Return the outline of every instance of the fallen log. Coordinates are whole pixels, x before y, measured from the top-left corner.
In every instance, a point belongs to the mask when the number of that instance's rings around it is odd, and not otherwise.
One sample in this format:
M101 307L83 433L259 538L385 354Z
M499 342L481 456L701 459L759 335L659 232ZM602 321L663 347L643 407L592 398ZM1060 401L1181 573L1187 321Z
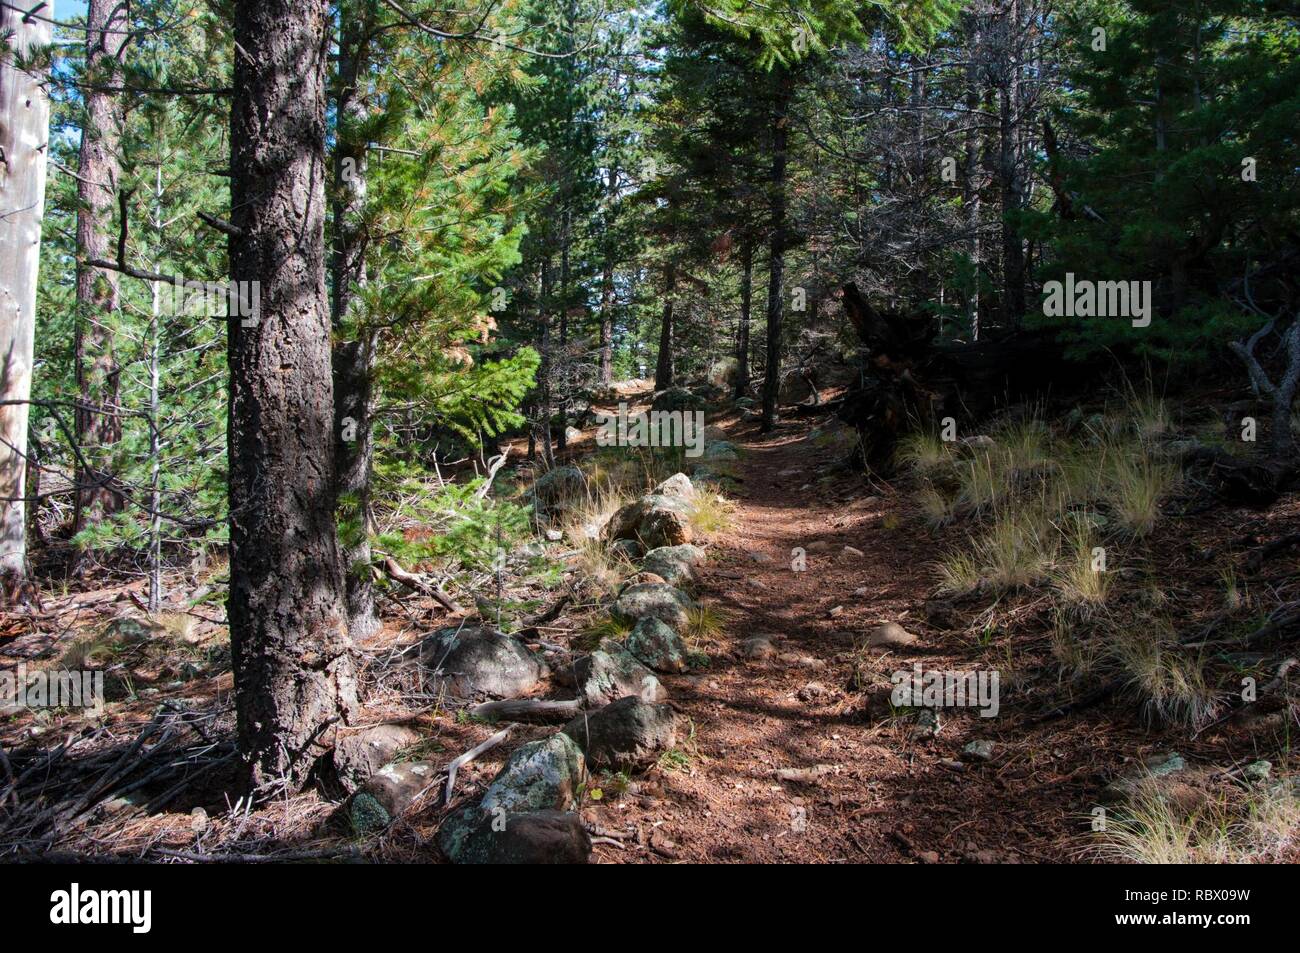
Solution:
M581 702L575 700L508 699L483 703L471 708L469 713L475 717L521 721L567 721L580 711Z

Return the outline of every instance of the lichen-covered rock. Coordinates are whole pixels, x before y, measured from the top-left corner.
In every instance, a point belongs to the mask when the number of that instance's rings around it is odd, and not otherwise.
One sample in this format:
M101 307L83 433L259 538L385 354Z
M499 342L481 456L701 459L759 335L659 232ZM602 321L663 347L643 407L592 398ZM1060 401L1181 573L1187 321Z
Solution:
M483 816L472 806L448 817L439 833L439 845L450 861L460 864L584 864L589 862L592 848L590 837L578 813L549 810Z
M680 673L686 671L688 667L685 646L676 631L658 617L648 616L640 618L627 638L626 644L629 652L650 668L661 672Z
M675 718L671 706L664 704L652 704L635 697L624 697L594 712L578 715L564 727L563 732L574 739L584 752L591 770L640 770L652 766L661 755L675 744Z
M431 785L437 776L437 767L430 762L404 762L386 764L373 774L353 796L349 804L349 817L355 831L362 835L373 833L386 827L424 791Z
M580 470L571 466L563 466L552 469L537 479L529 492L529 498L538 511L545 514L552 514L560 511L570 501L582 494L585 488L585 480Z
M690 501L696 497L696 491L689 477L680 472L674 474L657 485L652 492L652 495L673 496Z
M420 738L419 734L411 728L398 724L380 724L355 732L341 733L331 754L337 780L346 792L353 793L386 764L392 762L400 750L415 744Z
M685 593L673 586L648 584L628 587L621 592L611 609L612 615L635 623L645 618L655 618L675 629L685 628L689 621L688 611L694 605Z
M630 503L618 510L605 527L604 535L606 540L612 542L623 539L635 539L648 549L690 543L694 535L690 521L694 511L690 503L680 497L651 494Z
M589 707L598 707L627 696L635 696L654 702L663 701L667 696L667 692L651 670L644 666L626 647L606 638L593 653L575 661L573 670L579 695Z
M704 550L689 543L677 546L659 547L646 553L643 562L643 569L662 577L667 583L675 585L694 580L694 567L704 564L708 560Z
M500 698L513 697L526 693L549 673L545 662L514 638L488 628L444 628L426 638L421 653L422 662L432 670L435 687L455 699Z
M558 733L547 738L525 744L514 751L501 770L489 785L479 803L481 812L491 813L499 809L507 813L549 809L567 811L577 806L578 792L587 776L584 757L579 747L566 735Z
M729 460L736 460L739 456L738 452L733 444L727 441L716 441L705 444L703 458L710 461Z
M670 387L656 394L653 399L650 407L651 411L690 411L703 409L704 400L683 387Z

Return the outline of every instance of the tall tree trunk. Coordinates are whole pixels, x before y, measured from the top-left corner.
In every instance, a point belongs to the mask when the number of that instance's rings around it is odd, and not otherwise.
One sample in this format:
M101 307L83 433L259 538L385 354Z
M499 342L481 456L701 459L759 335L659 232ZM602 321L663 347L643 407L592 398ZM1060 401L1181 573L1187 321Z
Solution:
M670 262L667 266L665 276L665 299L663 308L658 352L655 375L655 390L663 390L673 385L673 368L674 304L676 284L676 262Z
M378 337L374 330L348 319L356 289L367 283L363 221L367 189L367 150L360 126L367 117L368 105L361 84L365 66L365 51L372 11L370 0L362 0L344 17L339 46L335 103L338 127L333 166L334 171L332 280L333 286L332 322L335 332L332 360L339 537L344 565L349 630L353 638L363 638L378 630L380 623L376 612L370 534L374 527L371 497L373 450L374 378Z
M572 221L572 211L566 206L562 218L559 326L560 363L559 372L560 391L558 408L560 420L559 430L556 439L558 448L563 451L567 446L569 377L568 333L570 274L570 232Z
M614 289L614 254L612 242L606 240L602 266L600 336L600 384L608 387L612 382L612 353ZM611 210L616 209L617 195L618 169L612 163L607 172L606 193ZM607 239L613 228L614 211L611 211L609 219L605 223Z
M751 318L753 261L754 250L751 242L747 241L743 244L742 255L741 310L736 345L736 376L734 386L734 397L739 398L744 395L749 379L749 345Z
M782 69L773 112L773 145L771 179L772 212L767 310L767 353L763 397L762 433L770 432L774 426L780 382L782 339L784 255L787 235L785 184L788 146L788 112L793 96L793 78L788 71Z
M260 304L256 317L231 317L228 335L230 378L228 437L231 570L228 614L232 641L238 741L255 787L281 781L298 788L331 745L335 727L350 720L357 706L355 668L347 626L343 565L335 530L335 480L329 310L325 282L325 71L329 9L325 0L235 0L235 56L231 129L232 223L238 231L229 242L232 281L251 298L255 288Z
M982 55L980 18L972 14L969 19L969 43L965 101L968 125L965 141L964 172L965 186L964 200L968 235L968 255L972 268L972 286L967 292L966 305L967 325L972 341L978 340L980 329L980 314L979 310L981 255L980 227L981 203L981 168L982 148L979 112L979 62Z
M541 446L542 461L549 470L554 464L552 445L551 424L553 411L551 381L553 370L550 309L551 305L551 270L550 255L546 254L542 259L538 305L538 317L540 328L540 357L539 380L540 418L536 424Z
M80 403L76 417L77 438L88 466L78 468L74 518L75 530L99 523L105 515L121 508L121 497L110 488L112 446L121 438L121 423L118 413L119 370L114 351L113 321L119 306L119 276L116 271L91 267L85 261L115 257L109 253L120 170L118 155L123 121L123 107L115 94L96 91L95 85L111 85L119 81L120 59L126 37L127 5L119 0L89 0L87 9L85 109L79 155L78 186L75 348L75 367Z
M34 341L34 320L45 187L49 121L49 100L41 84L45 78L15 69L13 55L25 56L50 42L50 25L45 19L24 18L21 12L6 6L0 7L0 34L7 40L0 50L0 167L0 232L0 402L0 475L0 576L23 577L26 573L25 502L29 407ZM42 13L53 18L52 3Z
M999 94L999 176L1001 188L1003 283L1003 323L1006 328L1020 328L1025 312L1025 256L1018 218L1022 203L1018 167L1019 101L1020 39L1019 0L1011 0L1002 24L1001 79Z

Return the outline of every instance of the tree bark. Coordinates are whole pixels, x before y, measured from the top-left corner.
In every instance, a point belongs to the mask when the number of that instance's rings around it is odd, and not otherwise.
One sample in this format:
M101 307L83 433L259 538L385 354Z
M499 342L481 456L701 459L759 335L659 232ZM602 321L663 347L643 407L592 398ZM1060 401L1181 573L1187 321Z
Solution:
M239 746L255 788L279 781L297 789L333 743L333 729L351 718L357 706L355 668L347 626L343 565L335 530L335 475L329 311L325 284L325 72L329 10L324 0L236 0L231 137L232 224L239 230L230 239L231 276L238 289L261 303L256 316L230 318L228 336L230 380L228 435L231 560L229 605Z
M127 5L116 0L89 0L87 7L86 64L83 122L78 164L77 261L76 277L75 370L80 402L76 417L76 436L88 466L78 468L73 529L77 531L100 522L106 515L121 509L122 498L111 489L111 448L121 437L121 423L118 413L119 369L116 362L113 320L119 306L119 272L87 266L86 261L116 257L109 253L120 170L118 154L124 116L122 104L113 94L96 91L93 85L111 85L117 82L127 25Z
M772 223L771 227L769 277L767 308L767 347L761 432L770 432L774 426L780 382L782 340L784 255L787 235L785 184L788 146L788 112L793 96L793 78L787 70L781 70L773 113L773 147L771 177Z
M336 333L332 359L334 390L336 474L340 544L344 565L349 632L354 639L371 635L380 625L376 612L370 534L373 529L371 494L373 459L374 376L379 336L370 328L348 319L356 288L366 285L364 214L367 190L367 151L360 127L367 117L368 105L360 85L365 68L371 5L365 0L344 16L339 46L335 102L338 127L333 166L334 171L332 280L333 284L332 323Z
M737 365L733 397L738 398L744 395L749 379L749 345L751 318L753 261L753 244L747 241L743 246L742 255L741 308L739 327L736 344L736 359Z
M6 211L0 218L0 401L0 462L0 576L22 577L26 575L25 495L27 463L27 440L34 341L35 308L44 199L49 121L49 100L41 84L44 77L15 69L13 55L24 56L50 42L49 22L34 18L24 19L21 12L0 6L0 33L6 40L0 60L0 149L4 160L0 165L0 206ZM53 3L43 11L53 18Z
M666 266L665 281L665 300L663 308L655 376L655 390L663 390L673 385L673 338L674 304L676 284L676 262L671 262Z

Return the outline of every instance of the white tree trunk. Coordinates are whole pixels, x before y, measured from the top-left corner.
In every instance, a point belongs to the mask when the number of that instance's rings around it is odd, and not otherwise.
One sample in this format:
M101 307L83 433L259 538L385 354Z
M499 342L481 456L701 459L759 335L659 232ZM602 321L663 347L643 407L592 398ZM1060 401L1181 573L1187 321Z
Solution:
M25 574L25 490L27 438L34 340L34 324L41 229L45 192L49 102L42 84L44 76L15 69L15 56L24 57L50 43L49 19L23 18L23 14L6 6L0 8L0 36L8 40L0 49L0 214L0 402L0 519L0 574ZM53 2L39 10L42 17L53 19Z

